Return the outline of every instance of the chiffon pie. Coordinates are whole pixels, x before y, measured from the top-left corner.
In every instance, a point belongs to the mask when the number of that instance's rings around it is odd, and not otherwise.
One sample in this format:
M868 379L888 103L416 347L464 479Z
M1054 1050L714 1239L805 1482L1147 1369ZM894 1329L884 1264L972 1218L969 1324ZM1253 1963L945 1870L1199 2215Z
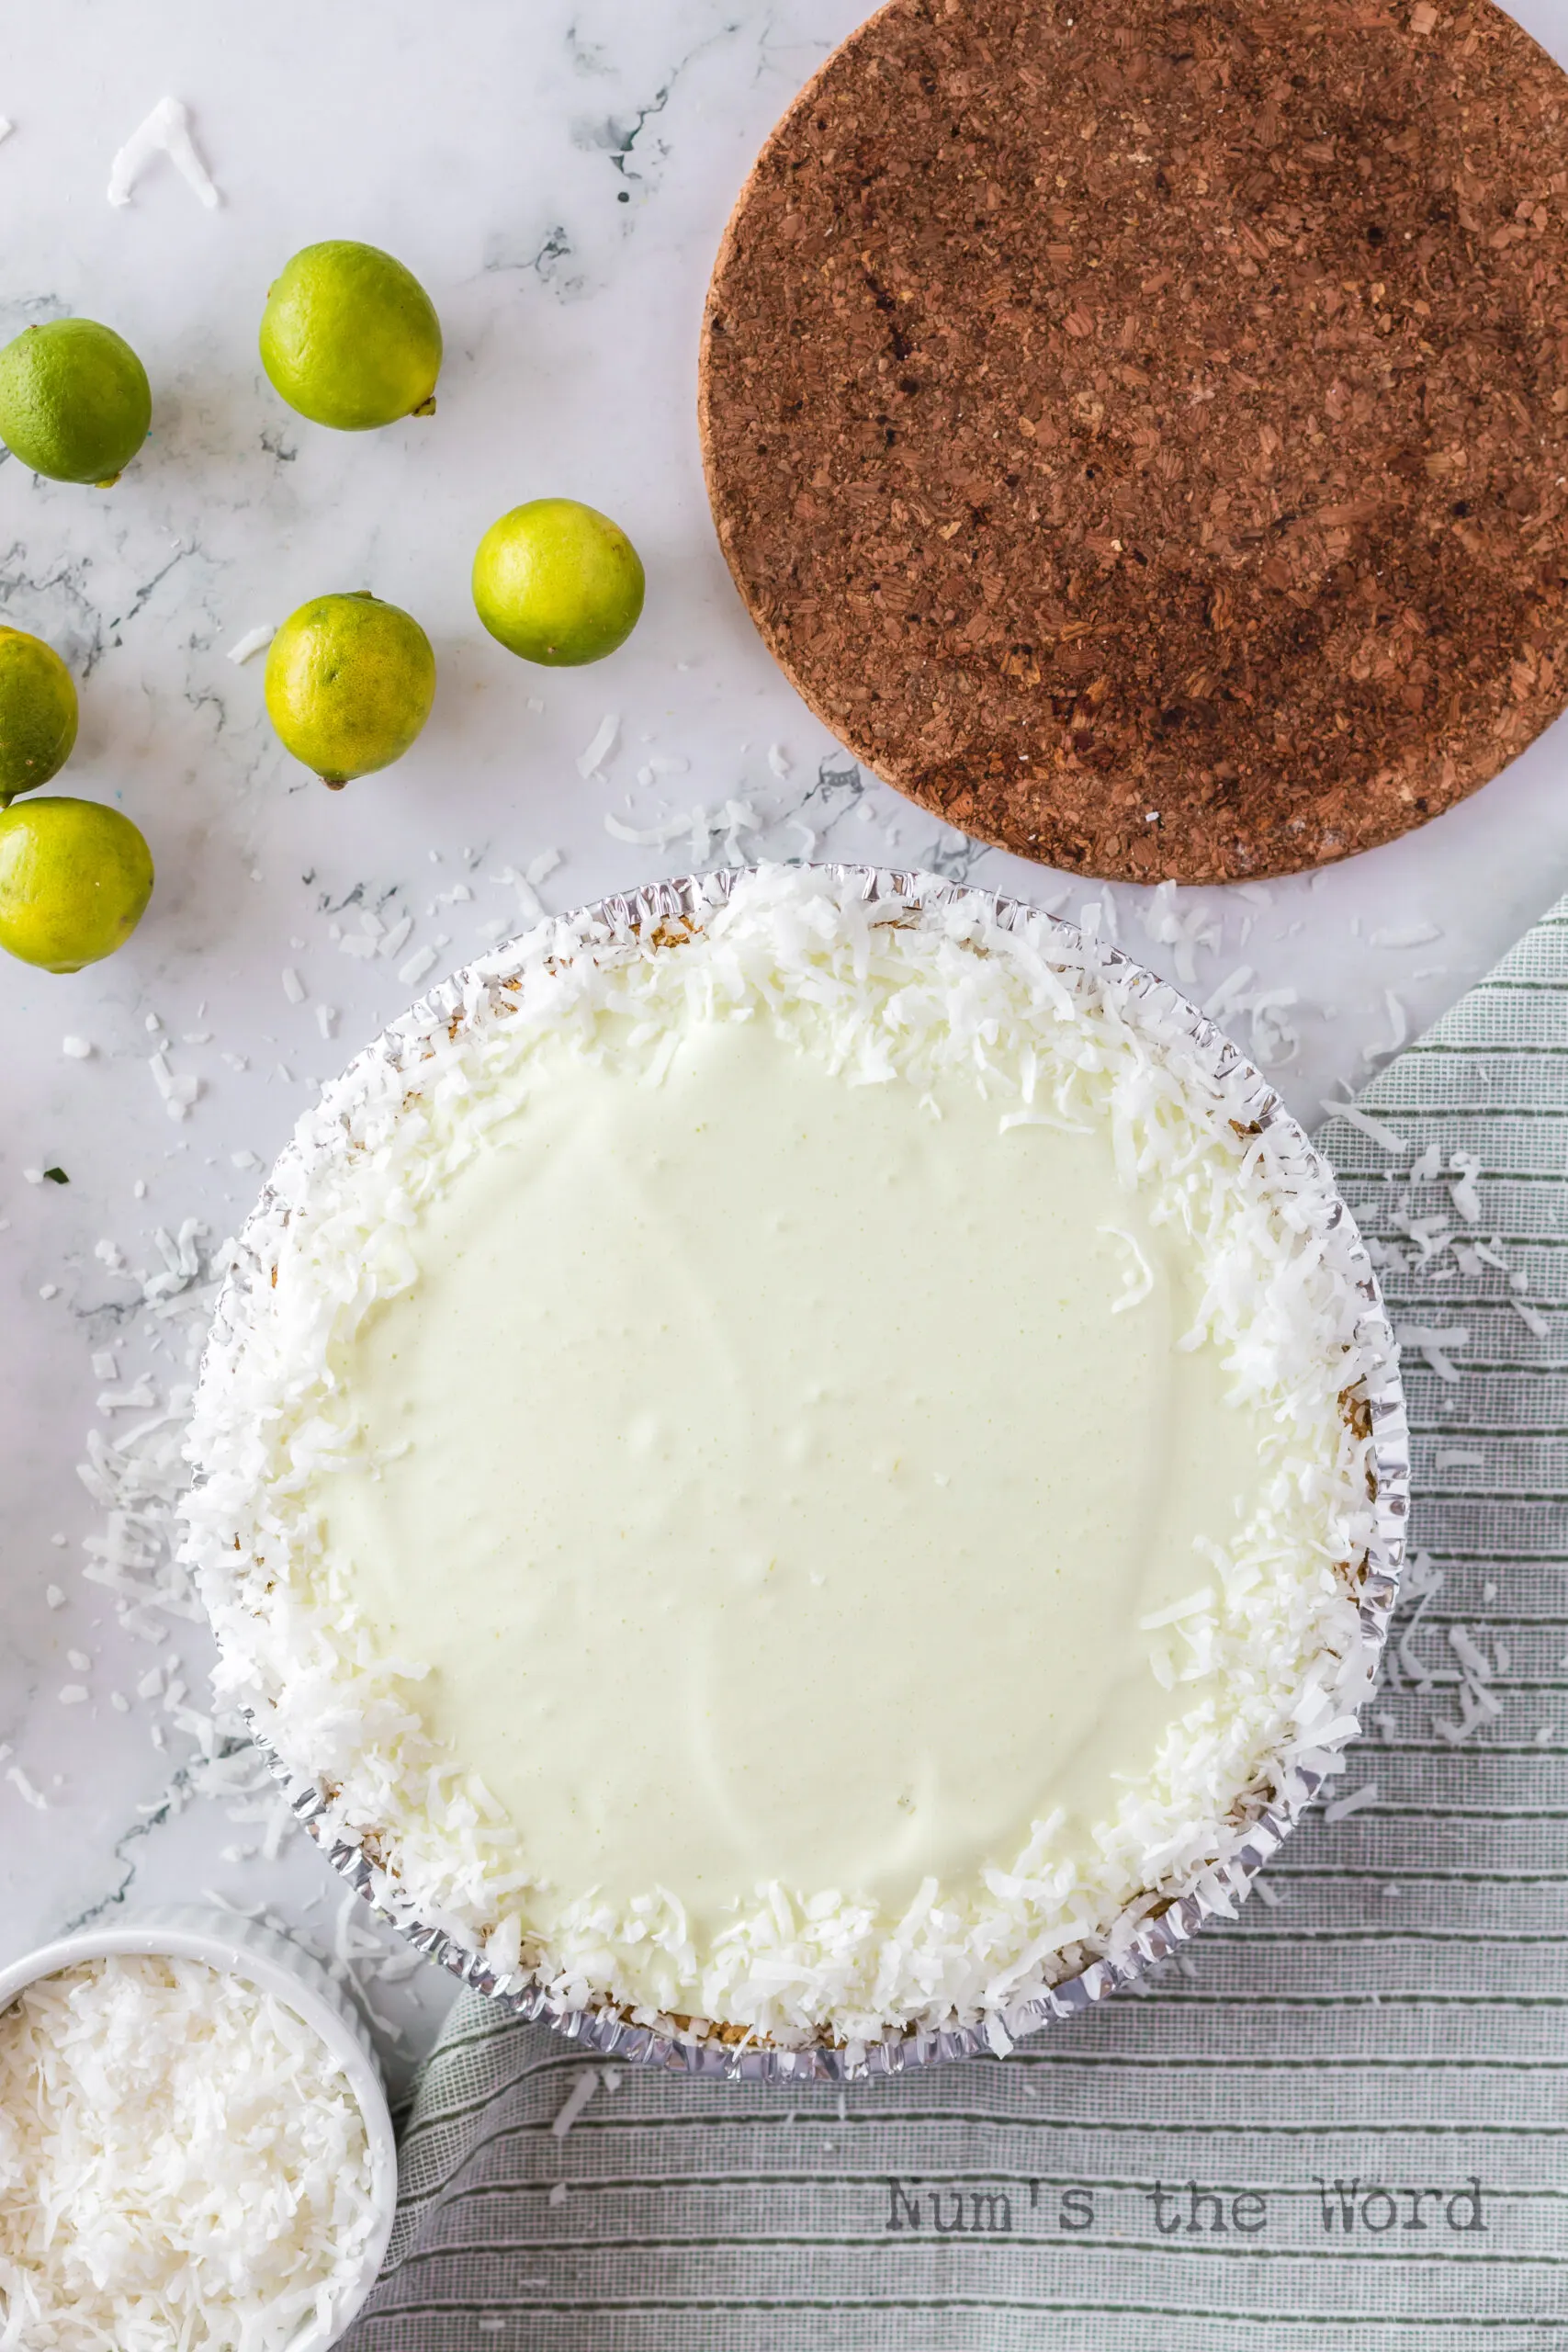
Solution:
M1358 1587L1371 1532L1363 1314L1327 1174L1242 1112L1241 1087L1196 1048L1179 1000L1068 929L942 889L868 899L863 880L817 869L761 868L665 922L550 924L474 968L363 1056L303 1125L246 1231L199 1387L189 1541L221 1645L220 1682L422 1914L562 2008L605 2007L663 2030L800 2045L978 2023L1003 2047L1009 2020L1224 1858L1301 1761L1344 1738L1367 1678Z

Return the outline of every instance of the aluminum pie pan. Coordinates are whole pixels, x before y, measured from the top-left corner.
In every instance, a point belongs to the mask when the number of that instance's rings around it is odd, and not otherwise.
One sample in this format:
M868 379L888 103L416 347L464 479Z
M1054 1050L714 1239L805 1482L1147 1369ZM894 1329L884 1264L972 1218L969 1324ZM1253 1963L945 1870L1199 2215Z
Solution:
M1057 933L1075 958L1131 979L1139 1004L1185 1037L1202 1070L1226 1082L1257 1128L1269 1130L1286 1174L1325 1181L1335 1204L1323 1235L1332 1263L1362 1303L1357 1330L1373 1364L1365 1383L1375 1484L1373 1523L1358 1597L1364 1663L1370 1682L1384 1647L1398 1592L1410 1498L1408 1424L1393 1337L1371 1261L1330 1170L1268 1080L1224 1033L1177 989L1120 949L1031 904L915 870L828 863L815 868L871 903L919 908L975 902L1002 929L1035 926ZM247 1710L254 1737L297 1819L341 1877L416 1950L520 2020L543 2022L568 2041L605 2058L698 2076L796 2084L896 2075L914 2066L994 2052L985 2026L898 2030L879 2040L784 2049L694 2031L677 2019L640 2025L613 2003L564 2008L538 1984L497 1970L452 1924L424 1914L374 1853L375 1832L346 1836L329 1793L284 1762ZM1005 2014L1009 2041L1099 2005L1179 1950L1213 1917L1229 1917L1315 1798L1327 1774L1292 1760L1272 1805L1237 1829L1235 1842L1115 1942L1115 1950ZM667 923L698 922L727 899L749 867L664 880L605 897L552 922L590 944ZM348 1068L402 1048L421 1032L446 1026L482 992L494 996L509 976L511 942L458 968L386 1029ZM248 1221L215 1311L215 1329L224 1326L257 1261L246 1243L275 1196L270 1179Z

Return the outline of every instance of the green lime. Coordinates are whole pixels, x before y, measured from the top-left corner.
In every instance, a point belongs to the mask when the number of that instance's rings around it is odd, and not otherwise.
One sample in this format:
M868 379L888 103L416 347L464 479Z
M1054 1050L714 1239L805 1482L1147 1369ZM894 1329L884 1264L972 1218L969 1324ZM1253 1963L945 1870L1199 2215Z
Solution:
M269 289L260 332L260 354L269 379L287 402L309 420L344 431L381 427L410 414L432 414L444 345L437 314L423 288L403 265L378 247L349 241L329 241L306 247L293 256Z
M145 370L131 347L113 330L89 320L71 318L28 327L0 352L0 437L25 467L51 479L110 488L146 439L151 421L151 392Z
M65 763L75 742L78 721L77 695L71 675L63 662L46 642L24 631L0 626L0 808L16 797L50 780Z
M22 961L64 974L113 954L130 936L144 911L153 887L153 867L147 843L135 824L113 808L73 798L48 796L0 811L0 945Z
M537 663L560 666L592 662L614 651L630 635L642 611L645 589L644 568L628 537L609 517L581 502L548 497L516 507L494 523L479 543L473 566L472 590L478 615L488 631L517 655Z
M299 607L279 628L268 650L264 690L269 717L285 747L332 787L394 763L412 745L430 713L436 683L435 659L425 633L410 614L361 591L322 595Z

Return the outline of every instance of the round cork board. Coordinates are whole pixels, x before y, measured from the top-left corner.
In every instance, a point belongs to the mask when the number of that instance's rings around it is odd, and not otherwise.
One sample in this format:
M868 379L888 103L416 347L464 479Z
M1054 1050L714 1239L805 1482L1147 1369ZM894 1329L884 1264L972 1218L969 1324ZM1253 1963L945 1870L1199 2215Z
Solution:
M705 317L700 413L710 494L725 554L763 638L810 706L868 767L966 832L1042 860L1115 878L1209 881L1286 873L1386 842L1472 791L1522 749L1568 697L1568 77L1490 0L893 0L830 59L770 138L728 226Z

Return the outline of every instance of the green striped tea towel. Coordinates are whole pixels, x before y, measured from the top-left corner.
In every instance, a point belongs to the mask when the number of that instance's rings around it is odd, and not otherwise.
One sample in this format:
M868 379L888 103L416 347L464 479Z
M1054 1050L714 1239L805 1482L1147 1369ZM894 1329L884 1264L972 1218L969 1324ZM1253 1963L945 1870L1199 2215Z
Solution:
M1509 2352L1568 2344L1568 1368L1556 1352L1568 1325L1568 899L1425 1038L1385 1070L1322 1138L1379 1261L1404 1351L1414 1437L1416 1563L1368 1737L1236 1920L1212 1926L1146 1993L1034 2036L1004 2063L978 2060L838 2091L692 2082L583 2059L543 2029L504 2024L471 1996L459 2003L421 2082L403 2141L401 2206L388 2273L347 2343L357 2352L432 2352L489 2343L542 2352L1420 2352L1471 2346Z

